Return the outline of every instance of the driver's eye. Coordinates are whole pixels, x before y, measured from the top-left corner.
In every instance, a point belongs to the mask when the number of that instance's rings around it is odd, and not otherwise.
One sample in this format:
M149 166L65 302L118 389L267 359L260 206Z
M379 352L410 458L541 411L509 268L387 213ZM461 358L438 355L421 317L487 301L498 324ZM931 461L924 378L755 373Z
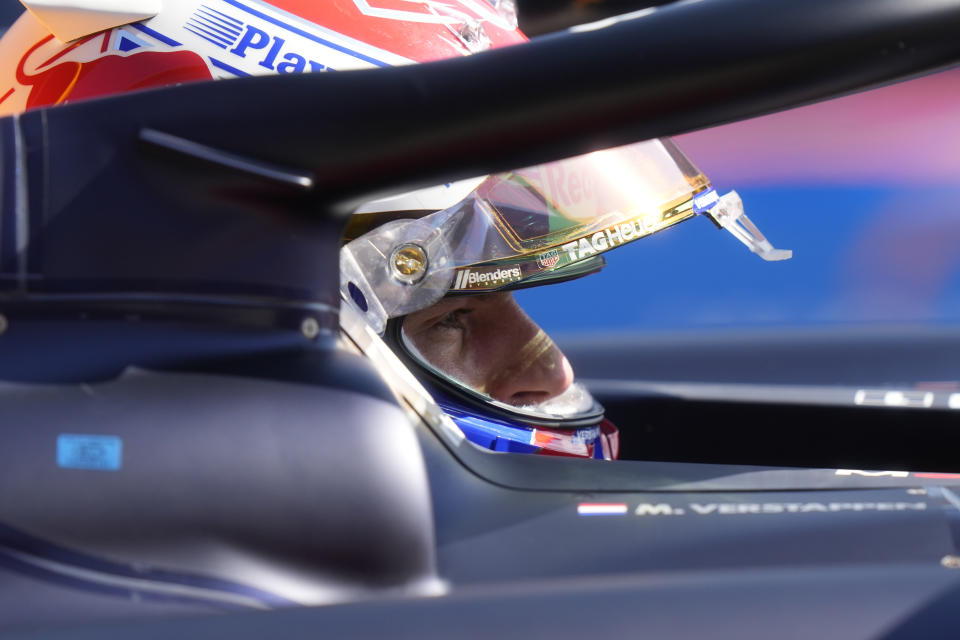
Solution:
M472 309L456 309L441 317L434 325L435 328L462 330L466 328L464 321L464 317L472 312Z

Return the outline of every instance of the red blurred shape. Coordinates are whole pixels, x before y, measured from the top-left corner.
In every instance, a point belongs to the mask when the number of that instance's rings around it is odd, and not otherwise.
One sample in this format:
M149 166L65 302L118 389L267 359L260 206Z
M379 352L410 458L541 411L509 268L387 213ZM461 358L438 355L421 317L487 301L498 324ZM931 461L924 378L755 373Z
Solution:
M26 107L28 109L143 89L166 86L179 83L212 79L212 75L202 57L191 51L146 51L127 56L110 55L88 62L65 61L34 74L25 73L24 67L31 54L52 39L52 34L37 43L20 59L16 73L18 82L31 88ZM41 70L71 50L97 36L92 36L74 43L40 66Z

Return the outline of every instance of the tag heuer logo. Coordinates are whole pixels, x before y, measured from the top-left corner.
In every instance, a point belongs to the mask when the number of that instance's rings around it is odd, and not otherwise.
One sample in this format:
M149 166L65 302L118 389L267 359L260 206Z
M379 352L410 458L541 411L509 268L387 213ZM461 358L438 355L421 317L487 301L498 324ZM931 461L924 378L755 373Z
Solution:
M539 265L545 269L550 269L557 265L560 259L559 252L556 248L539 255L538 259Z

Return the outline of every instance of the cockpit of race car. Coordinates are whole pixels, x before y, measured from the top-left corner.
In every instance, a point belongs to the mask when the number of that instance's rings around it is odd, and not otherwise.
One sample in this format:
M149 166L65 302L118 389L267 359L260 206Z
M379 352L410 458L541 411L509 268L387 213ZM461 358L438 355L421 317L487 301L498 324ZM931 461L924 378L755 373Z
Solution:
M529 39L520 29L514 0L23 0L0 41L0 562L0 635L7 637L542 637L931 637L944 634L960 600L960 431L960 312L956 254L954 127L960 0L683 1L630 4L631 12ZM912 298L887 297L893 280L907 282Z

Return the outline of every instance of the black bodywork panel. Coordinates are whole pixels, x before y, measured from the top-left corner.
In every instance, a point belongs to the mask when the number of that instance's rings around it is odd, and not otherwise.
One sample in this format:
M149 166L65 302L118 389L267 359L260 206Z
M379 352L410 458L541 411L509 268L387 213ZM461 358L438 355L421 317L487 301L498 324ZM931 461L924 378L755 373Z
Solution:
M825 467L953 471L959 467L955 452L960 446L956 409L951 405L960 357L960 336L955 329L926 327L840 327L799 330L746 330L638 336L581 336L559 341L578 375L605 406L608 416L623 430L622 457L634 459ZM888 392L903 394L902 406L885 404L884 397Z
M948 413L822 403L813 407L757 398L756 363L795 348L794 335L752 343L747 355L730 341L568 345L571 357L620 425L630 460L614 463L491 454L409 418L366 360L336 345L339 231L353 204L376 196L761 114L935 69L960 59L960 2L707 0L675 4L638 20L451 61L395 69L190 85L34 111L0 122L3 149L0 224L0 630L11 637L206 636L580 637L591 634L745 637L934 637L959 599L960 508ZM108 436L123 442L122 461L105 470L61 459L60 436ZM884 345L828 337L791 356L827 372ZM723 402L700 388L651 389L649 382L703 383L683 376L690 369L731 374L706 381L741 386ZM953 335L907 337L926 366L957 347ZM916 381L909 371L901 379L783 380L783 385L875 385ZM333 603L325 607L233 614L225 610L282 608L296 600ZM893 347L864 362L893 365L901 359Z

